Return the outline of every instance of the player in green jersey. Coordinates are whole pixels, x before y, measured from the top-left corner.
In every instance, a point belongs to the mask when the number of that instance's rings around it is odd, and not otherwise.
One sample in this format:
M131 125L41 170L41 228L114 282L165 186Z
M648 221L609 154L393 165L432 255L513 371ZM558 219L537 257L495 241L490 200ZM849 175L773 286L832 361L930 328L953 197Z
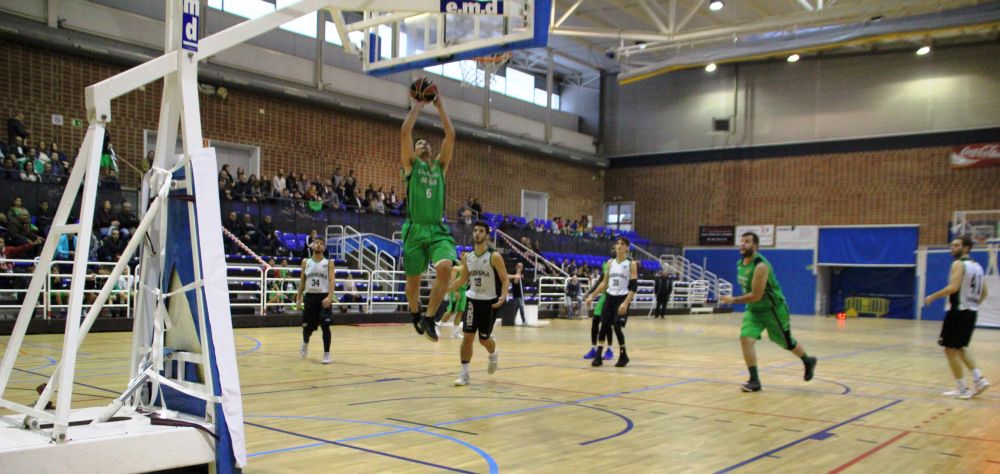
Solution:
M792 352L803 361L805 369L804 380L810 381L813 377L817 359L807 355L803 346L791 336L788 306L769 262L759 254L759 237L754 232L748 232L741 235L740 249L741 259L738 264L738 280L744 294L738 297L728 296L719 299L722 304L746 304L740 339L743 353L750 375L750 380L740 387L745 392L756 392L761 390L761 385L758 375L755 342L761 338L762 332L766 329L771 340L783 348Z
M436 343L438 338L433 318L436 314L448 286L453 265L457 258L454 240L447 226L443 223L445 179L452 157L455 140L455 132L443 105L441 95L437 94L433 102L438 111L444 131L444 137L439 154L433 156L431 147L426 139L413 140L412 133L417 118L426 101L414 101L401 129L401 162L407 185L407 219L402 228L404 269L406 276L405 288L408 304L416 331ZM421 311L419 293L421 275L427 270L428 265L432 265L436 275L431 287L430 298L425 312Z

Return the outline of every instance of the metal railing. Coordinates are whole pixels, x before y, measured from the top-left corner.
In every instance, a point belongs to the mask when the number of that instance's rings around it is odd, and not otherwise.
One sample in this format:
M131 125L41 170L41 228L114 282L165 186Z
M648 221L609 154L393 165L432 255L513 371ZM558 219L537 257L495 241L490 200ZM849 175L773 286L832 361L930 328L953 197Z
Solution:
M495 237L499 237L516 253L520 255L531 263L535 273L535 278L538 279L537 270L540 263L551 269L556 273L566 278L570 275L560 267L526 246L522 243L517 241L507 234L499 230L495 230Z
M731 296L733 290L732 283L720 278L712 272L707 270L701 266L692 262L684 257L679 255L661 255L659 260L664 270L677 274L679 279L675 286L680 283L685 283L704 282L699 284L699 289L703 283L707 288L704 301L700 303L703 304L710 300L716 302L723 296Z
M11 265L11 271L0 274L0 312L12 311L12 316L25 304L24 300L30 280L36 271L36 262L32 260L4 259L3 263ZM71 275L62 273L61 269L71 267L74 262L64 261L53 261L49 268L36 309L42 310L42 318L63 317L69 305L70 279ZM111 312L111 315L130 318L137 282L127 266L103 307ZM90 309L92 302L110 276L109 273L116 263L98 262L89 262L83 307L84 313ZM100 269L108 269L108 274L102 273ZM22 272L16 271L18 269L31 270Z

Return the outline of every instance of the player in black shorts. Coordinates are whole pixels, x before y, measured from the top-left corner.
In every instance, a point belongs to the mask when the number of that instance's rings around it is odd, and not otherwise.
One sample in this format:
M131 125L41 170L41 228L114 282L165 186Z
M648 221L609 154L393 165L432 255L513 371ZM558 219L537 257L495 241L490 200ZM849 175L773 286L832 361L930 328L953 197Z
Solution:
M949 308L942 326L939 343L943 347L957 386L956 390L947 391L942 395L964 399L969 399L987 389L989 384L978 368L968 352L968 346L975 328L979 306L988 296L987 286L984 281L985 275L982 266L968 256L974 244L970 236L965 236L951 241L951 254L955 259L950 268L948 286L926 297L925 306L941 297L948 296ZM963 373L963 363L973 374L973 388L967 385Z
M314 238L309 247L312 251L311 257L303 260L297 297L298 303L302 308L303 324L303 342L299 353L303 358L307 356L310 336L318 327L322 330L324 349L322 364L329 364L331 360L330 356L332 313L332 304L335 299L335 287L334 264L325 257L326 243L323 238Z
M598 343L609 338L612 330L617 336L620 348L620 355L615 367L625 367L630 361L626 349L623 330L627 322L628 308L638 288L638 270L636 262L629 260L628 255L630 241L624 237L619 237L615 243L615 257L607 262L607 269L601 282L598 286L587 298L586 304L590 304L595 294L606 293L606 300L601 313L601 328L597 339ZM592 361L592 366L599 366L603 365L602 357L595 357ZM602 346L598 345L596 353L601 354Z
M498 363L498 352L492 333L496 317L496 310L502 306L507 299L508 277L503 258L488 247L489 226L481 221L473 225L473 251L463 254L460 276L449 286L449 291L456 291L468 282L467 298L468 304L463 320L464 336L460 351L461 369L460 377L453 382L457 386L467 386L470 380L469 367L473 351L473 340L477 332L480 344L489 352L488 374L494 373Z

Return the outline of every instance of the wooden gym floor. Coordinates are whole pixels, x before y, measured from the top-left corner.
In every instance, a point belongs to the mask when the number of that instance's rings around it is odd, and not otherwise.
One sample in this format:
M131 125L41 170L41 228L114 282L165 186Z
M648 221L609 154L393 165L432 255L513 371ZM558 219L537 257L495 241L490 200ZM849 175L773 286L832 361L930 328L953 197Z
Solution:
M471 386L456 388L459 340L445 338L433 345L406 326L333 327L333 365L320 365L321 337L315 332L307 360L299 358L300 328L238 329L237 336L249 459L246 472L702 472L1000 472L1000 331L978 329L970 350L994 387L972 400L946 399L939 392L954 387L943 355L936 343L940 323L867 319L793 318L793 334L819 361L815 380L803 383L801 362L765 339L757 345L764 391L750 394L739 392L739 385L747 378L737 339L741 315L672 316L662 321L633 316L626 330L632 362L626 368L592 367L580 357L588 350L590 321L557 320L542 328L496 327L501 369L487 376L485 351L476 343ZM102 333L89 335L80 355L75 407L103 405L125 386L129 333ZM61 346L61 336L28 336L7 396L29 403L35 398L33 388L49 373Z

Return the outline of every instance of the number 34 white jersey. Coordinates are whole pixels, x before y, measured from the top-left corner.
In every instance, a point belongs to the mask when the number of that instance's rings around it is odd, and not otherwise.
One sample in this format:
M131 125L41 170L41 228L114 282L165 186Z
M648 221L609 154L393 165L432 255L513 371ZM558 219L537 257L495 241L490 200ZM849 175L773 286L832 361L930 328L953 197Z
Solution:
M329 292L329 260L325 258L317 262L311 257L306 260L306 266L305 270L306 282L305 293L323 293L325 294Z

